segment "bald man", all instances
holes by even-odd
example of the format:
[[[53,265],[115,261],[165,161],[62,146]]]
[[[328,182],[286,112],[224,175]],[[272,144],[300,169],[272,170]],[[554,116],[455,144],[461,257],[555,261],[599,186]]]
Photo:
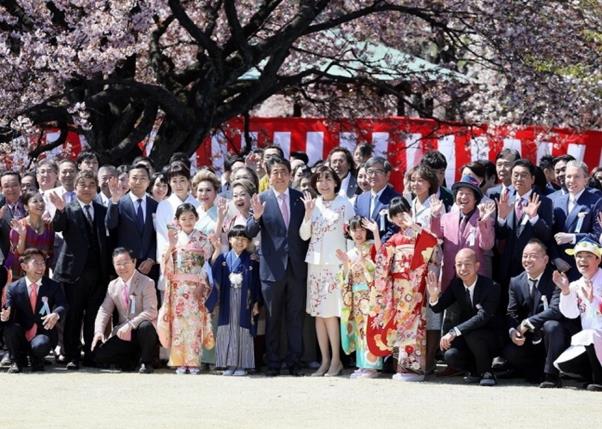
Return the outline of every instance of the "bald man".
[[[471,249],[463,248],[457,254],[455,260],[456,277],[445,291],[441,294],[441,284],[435,273],[430,273],[427,280],[427,287],[429,294],[429,305],[434,312],[440,313],[453,304],[457,302],[458,314],[458,324],[441,338],[440,343],[446,363],[453,368],[468,372],[464,380],[468,383],[479,383],[483,386],[494,386],[496,381],[491,368],[492,360],[501,347],[501,340],[500,336],[502,321],[499,316],[498,311],[500,296],[500,287],[489,278],[478,275],[479,264],[475,252]]]

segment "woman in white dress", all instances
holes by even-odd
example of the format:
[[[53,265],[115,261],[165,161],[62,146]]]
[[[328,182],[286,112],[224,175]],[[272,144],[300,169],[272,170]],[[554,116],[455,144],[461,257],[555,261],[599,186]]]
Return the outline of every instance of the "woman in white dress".
[[[340,263],[336,257],[336,249],[346,251],[347,245],[344,232],[344,226],[354,215],[353,207],[346,197],[338,195],[340,180],[332,168],[325,166],[320,166],[311,178],[312,186],[320,196],[314,200],[307,191],[303,199],[305,206],[305,217],[300,229],[300,237],[305,240],[310,239],[307,255],[305,260],[308,264],[306,312],[315,318],[316,332],[322,357],[321,365],[313,376],[338,376],[343,368],[340,358],[340,344],[339,319],[341,311],[342,297],[336,278]]]

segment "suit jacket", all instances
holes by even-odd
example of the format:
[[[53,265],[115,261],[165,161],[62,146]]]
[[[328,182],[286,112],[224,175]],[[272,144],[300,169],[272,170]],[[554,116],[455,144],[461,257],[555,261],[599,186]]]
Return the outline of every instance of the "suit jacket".
[[[157,318],[158,312],[157,308],[158,304],[154,281],[148,277],[135,270],[130,285],[128,297],[130,304],[127,308],[123,298],[123,294],[124,284],[120,277],[110,282],[103,302],[98,311],[95,321],[95,333],[104,333],[107,324],[117,309],[118,321],[113,320],[113,335],[123,324],[130,322],[135,330],[143,321],[150,321],[156,327]]]
[[[132,250],[139,263],[149,258],[156,261],[157,249],[156,240],[157,236],[153,221],[157,209],[158,203],[147,195],[146,200],[146,216],[142,232],[138,229],[136,221],[136,207],[129,195],[126,195],[120,199],[118,203],[111,203],[108,208],[105,220],[107,229],[109,229],[115,237],[117,247],[124,247]]]
[[[439,188],[439,197],[443,203],[447,211],[454,205],[454,198],[452,192],[448,189],[442,186],[440,187]]]
[[[67,307],[64,293],[59,283],[44,276],[39,285],[37,298],[34,312],[31,307],[29,295],[27,288],[25,276],[9,285],[7,291],[7,300],[6,305],[11,308],[11,313],[9,321],[20,325],[23,329],[27,331],[35,324],[37,324],[37,334],[44,334],[54,338],[57,336],[56,325],[51,331],[44,330],[41,312],[44,306],[44,301],[47,300],[50,313],[55,312],[59,315],[60,319],[64,318]]]
[[[431,309],[436,313],[440,313],[451,305],[457,302],[459,314],[459,324],[455,327],[463,334],[479,329],[486,328],[495,330],[500,327],[500,321],[497,316],[497,312],[500,296],[500,289],[499,285],[488,278],[478,275],[473,294],[472,303],[467,299],[466,290],[462,281],[458,278],[454,279],[447,290],[441,295],[436,305],[430,305]]]
[[[274,282],[284,279],[289,261],[292,265],[293,274],[298,280],[305,279],[307,272],[307,265],[304,261],[307,252],[308,242],[301,239],[299,232],[305,213],[304,205],[301,199],[303,194],[289,187],[289,211],[290,217],[288,230],[284,222],[278,202],[273,190],[271,188],[260,194],[260,199],[265,205],[264,213],[258,222],[251,214],[247,222],[246,231],[252,237],[256,236],[261,230],[261,244],[259,249],[260,263],[260,280]]]
[[[348,172],[349,180],[348,186],[346,190],[346,195],[349,199],[356,195],[358,187],[357,180],[355,176],[353,175],[351,171]]]
[[[462,235],[460,232],[460,210],[453,210],[444,214],[438,218],[434,216],[431,225],[433,233],[443,240],[443,262],[441,283],[444,290],[446,289],[451,281],[455,276],[455,255],[463,248],[470,248],[475,251],[480,265],[478,273],[486,277],[491,278],[492,274],[490,250],[492,249],[495,243],[495,230],[493,216],[484,222],[479,222],[479,211],[475,208],[465,227]]]
[[[541,204],[538,210],[539,219],[533,224],[528,220],[524,225],[515,217],[514,204],[517,197],[516,194],[509,200],[512,207],[511,211],[503,225],[496,222],[496,230],[497,238],[505,239],[505,245],[501,256],[500,265],[500,270],[497,278],[503,286],[507,286],[510,277],[518,275],[523,271],[522,264],[522,252],[528,241],[532,238],[537,238],[545,243],[549,243],[552,238],[553,210],[552,203],[550,199],[540,194],[540,200]]]
[[[501,192],[502,188],[502,184],[499,184],[494,186],[487,190],[486,195],[488,197],[493,200],[498,200],[500,197]],[[510,195],[512,198],[515,194],[515,190],[513,186],[509,185],[507,189],[510,193]]]
[[[23,204],[20,199],[17,201],[14,212],[7,205],[6,201],[3,197],[0,206],[1,207],[7,206],[1,219],[0,220],[0,265],[4,264],[9,255],[10,249],[10,232],[11,228],[10,224],[14,217],[17,220],[25,216],[26,214]]]
[[[548,320],[558,320],[562,317],[559,309],[560,289],[556,287],[552,280],[552,268],[549,264],[537,285],[533,298],[531,298],[530,291],[530,286],[528,274],[524,272],[514,277],[510,280],[509,291],[509,301],[507,311],[507,320],[508,328],[517,328],[520,323],[525,319],[529,319],[530,323],[538,330],[542,328],[544,323]],[[548,304],[547,309],[544,309],[543,296]]]
[[[90,240],[95,240],[98,244],[100,257],[98,261],[93,261],[98,267],[102,276],[101,283],[108,277],[110,270],[110,252],[105,224],[106,208],[96,202],[92,202],[94,213],[94,236],[89,238],[86,226],[87,221],[79,202],[76,200],[65,207],[63,211],[57,210],[53,219],[54,230],[63,233],[63,243],[58,256],[54,273],[54,279],[60,282],[75,283],[80,277],[87,263],[89,244]]]
[[[370,214],[371,191],[364,192],[357,196],[354,205],[355,214],[367,218],[375,221],[379,227],[379,231],[382,241],[385,242],[392,235],[398,231],[398,227],[397,227],[389,221],[387,215],[381,216],[381,211],[387,211],[390,202],[395,196],[402,196],[395,191],[391,185],[387,185],[376,202],[376,206]]]
[[[554,209],[554,214],[553,235],[559,232],[576,233],[576,242],[588,237],[596,242],[600,236],[596,234],[596,230],[599,226],[597,219],[597,214],[602,206],[602,193],[598,190],[591,188],[585,188],[582,194],[577,201],[572,211],[568,214],[569,194],[560,195],[553,201]],[[577,271],[575,262],[575,258],[566,254],[564,250],[575,247],[570,243],[568,244],[552,246],[551,255],[553,258],[557,257],[561,258],[571,265],[570,280],[575,280],[581,276]]]

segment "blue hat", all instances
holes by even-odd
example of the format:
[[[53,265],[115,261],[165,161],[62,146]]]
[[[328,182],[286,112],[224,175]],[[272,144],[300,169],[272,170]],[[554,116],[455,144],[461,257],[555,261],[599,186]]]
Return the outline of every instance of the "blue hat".
[[[467,188],[472,189],[478,202],[481,200],[483,196],[482,192],[479,186],[480,185],[478,180],[472,176],[466,175],[461,178],[461,180],[457,182],[452,185],[452,190],[455,196],[459,188]]]

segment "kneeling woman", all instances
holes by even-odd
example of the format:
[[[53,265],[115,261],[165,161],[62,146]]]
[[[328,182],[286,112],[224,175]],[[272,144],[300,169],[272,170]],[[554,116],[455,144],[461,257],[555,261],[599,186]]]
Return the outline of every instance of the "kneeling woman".
[[[390,201],[389,217],[393,223],[399,227],[400,231],[392,236],[380,249],[376,259],[375,279],[370,298],[370,313],[368,325],[368,345],[371,352],[376,356],[398,355],[398,369],[393,379],[405,381],[420,381],[424,379],[426,354],[426,312],[425,301],[426,277],[429,270],[438,271],[437,261],[440,257],[438,249],[437,239],[433,234],[412,222],[411,208],[404,198],[397,197]]]

